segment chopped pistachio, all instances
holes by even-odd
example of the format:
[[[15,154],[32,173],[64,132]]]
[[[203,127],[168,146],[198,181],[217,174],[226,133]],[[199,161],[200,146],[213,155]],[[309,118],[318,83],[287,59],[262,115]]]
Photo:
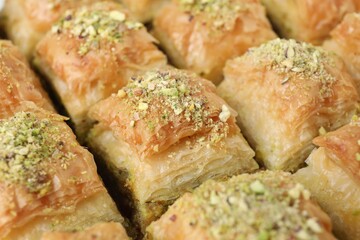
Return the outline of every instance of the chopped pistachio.
[[[326,135],[327,132],[324,127],[321,127],[319,130],[319,134],[322,136]]]
[[[113,10],[109,12],[104,10],[94,10],[86,7],[75,10],[69,10],[65,13],[63,18],[55,25],[52,28],[52,32],[58,34],[65,32],[67,32],[76,37],[83,40],[77,52],[82,56],[86,54],[92,49],[96,49],[100,47],[99,42],[103,40],[113,43],[117,43],[121,41],[125,34],[130,30],[138,30],[144,26],[140,23],[127,19],[127,16],[122,12],[117,10]]]
[[[360,153],[356,153],[356,157],[355,155],[357,161],[360,161]]]
[[[258,180],[254,181],[254,182],[250,184],[250,189],[254,192],[259,194],[263,194],[265,191],[264,185]]]
[[[219,117],[222,122],[228,122],[226,121],[230,118],[231,114],[230,110],[229,109],[226,105],[222,105],[222,111],[219,116]]]
[[[333,75],[328,71],[328,67],[335,64],[329,53],[318,47],[312,46],[311,44],[298,42],[294,40],[276,39],[263,44],[260,47],[252,48],[246,53],[255,56],[255,59],[260,60],[261,63],[265,63],[269,69],[272,69],[279,73],[284,75],[284,80],[280,83],[283,84],[293,77],[301,78],[305,80],[318,82],[320,85],[320,98],[326,98],[332,96],[333,92],[331,87],[336,81]]]

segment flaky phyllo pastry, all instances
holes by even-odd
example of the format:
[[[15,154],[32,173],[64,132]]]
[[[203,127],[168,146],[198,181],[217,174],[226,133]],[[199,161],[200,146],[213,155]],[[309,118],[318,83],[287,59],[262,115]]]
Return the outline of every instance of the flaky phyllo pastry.
[[[133,206],[135,210],[134,221],[143,229],[153,220],[160,216],[167,206],[186,191],[196,187],[202,182],[210,178],[224,178],[238,173],[253,171],[259,167],[253,159],[254,153],[242,136],[239,129],[235,123],[235,113],[215,92],[215,86],[210,82],[199,77],[195,74],[180,70],[171,69],[165,70],[151,71],[133,78],[126,87],[107,99],[100,102],[90,110],[90,117],[99,122],[91,131],[89,137],[89,146],[101,156],[116,179],[120,188],[132,197]]]
[[[126,84],[131,75],[143,70],[161,66],[166,64],[166,57],[154,46],[155,39],[149,34],[141,23],[132,20],[126,10],[118,4],[107,2],[102,2],[90,6],[68,11],[37,46],[35,64],[46,76],[58,95],[75,125],[76,131],[81,139],[90,124],[86,120],[86,115],[90,106],[114,93]]]
[[[319,131],[333,130],[349,122],[356,109],[359,98],[353,81],[342,62],[338,57],[312,45],[291,40],[283,40],[277,39],[250,50],[244,55],[228,62],[225,68],[225,80],[219,87],[219,92],[238,113],[238,122],[249,142],[256,152],[256,156],[268,169],[296,170],[302,164],[313,148],[312,139],[318,135]]]
[[[32,240],[39,239],[44,231],[61,230],[77,230],[101,221],[122,221],[122,218],[118,212],[114,203],[108,194],[97,174],[96,167],[92,155],[78,144],[72,131],[64,122],[64,117],[35,108],[25,109],[8,118],[0,120],[0,238],[5,240],[26,239]]]
[[[358,92],[360,92],[360,13],[353,13],[345,16],[344,20],[331,32],[331,39],[324,42],[323,47],[328,50],[332,51],[339,55],[344,61],[349,71],[356,82],[357,86]]]
[[[159,240],[184,240],[188,239],[209,240],[224,239],[228,240],[243,239],[256,239],[261,240],[270,239],[283,240],[294,239],[298,240],[335,239],[331,233],[331,225],[329,217],[310,199],[310,193],[301,185],[292,181],[289,175],[282,172],[273,172],[267,171],[251,175],[245,174],[234,177],[225,182],[218,182],[211,180],[203,184],[192,193],[187,193],[175,202],[159,220],[152,223],[147,229],[148,239]]]
[[[289,38],[293,38],[297,40],[309,42],[315,44],[320,44],[328,37],[331,30],[341,21],[345,14],[356,11],[355,2],[360,0],[291,0],[293,1],[285,0],[260,0],[265,6],[270,19],[282,37]]]
[[[112,222],[110,223],[99,223],[82,231],[74,232],[52,232],[46,233],[42,236],[41,240],[129,240],[129,239],[123,226],[119,223]]]
[[[314,144],[320,148],[314,150],[307,160],[308,167],[299,170],[295,175],[295,179],[307,186],[321,206],[331,217],[336,235],[341,239],[347,240],[354,239],[360,239],[360,122],[359,118],[355,116],[351,123],[333,132],[330,132],[314,139]]]
[[[154,33],[167,53],[172,63],[177,67],[191,70],[208,79],[218,84],[222,79],[222,70],[226,60],[242,54],[249,48],[260,44],[276,37],[265,15],[265,11],[258,0],[217,0],[213,1],[193,0],[172,0],[172,2],[164,7],[155,18],[154,23]]]
[[[46,93],[42,88],[39,80],[31,70],[24,56],[20,53],[19,49],[10,42],[5,40],[0,40],[0,119],[12,116],[17,110],[23,102],[31,102],[42,108],[53,111],[52,105]]]
[[[154,15],[158,12],[165,3],[171,1],[169,0],[121,0],[121,1],[132,13],[136,19],[142,22],[147,22],[153,19]]]
[[[5,6],[3,10],[3,13],[5,21],[5,29],[8,36],[20,49],[22,53],[26,55],[27,58],[31,58],[36,45],[45,34],[51,27],[53,23],[57,21],[66,10],[66,9],[79,7],[80,6],[96,2],[99,0],[5,0]]]

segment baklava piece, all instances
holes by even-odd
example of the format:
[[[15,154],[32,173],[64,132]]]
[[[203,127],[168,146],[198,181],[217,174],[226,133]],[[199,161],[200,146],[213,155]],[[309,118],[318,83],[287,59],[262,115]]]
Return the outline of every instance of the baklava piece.
[[[288,170],[296,170],[308,156],[313,148],[312,139],[325,130],[333,130],[350,122],[351,118],[356,111],[359,97],[354,83],[341,59],[336,56],[310,44],[287,40],[276,39],[251,50],[241,57],[229,61],[225,69],[225,80],[219,87],[219,92],[238,113],[238,122],[245,136],[256,153],[256,157],[269,169]]]
[[[64,117],[36,108],[25,108],[13,116],[0,121],[0,238],[7,240],[27,239],[31,240],[40,239],[43,232],[57,230],[67,231],[78,230],[98,222],[111,221],[124,221],[98,176],[92,155],[78,144],[72,131],[64,122]]]
[[[21,53],[18,48],[13,45],[10,41],[0,40],[0,119],[10,117],[17,111],[16,109],[25,102],[30,102],[42,108],[53,111],[54,110],[50,100],[44,90],[43,90],[39,80],[31,70],[25,58]]]
[[[154,34],[160,41],[161,45],[167,53],[171,61],[176,67],[191,70],[217,84],[223,79],[222,71],[226,60],[243,54],[248,48],[253,47],[276,37],[265,15],[265,11],[262,5],[256,0],[215,0],[211,1],[193,0],[172,0],[172,2],[164,7],[155,18],[154,23]]]
[[[121,5],[108,2],[103,2],[73,10],[67,11],[61,19],[43,39],[37,46],[35,64],[46,77],[55,90],[74,124],[77,135],[81,138],[87,130],[89,125],[86,119],[87,112],[90,106],[114,93],[126,84],[128,79],[135,73],[143,70],[161,66],[166,64],[166,57],[154,46],[155,39],[149,34],[141,23],[131,20],[127,12]]]
[[[123,226],[119,223],[112,222],[110,223],[99,223],[82,231],[74,232],[56,232],[46,233],[42,236],[41,240],[129,240],[129,239]]]
[[[225,182],[218,182],[210,180],[199,187],[192,193],[187,193],[175,202],[163,216],[157,221],[152,223],[147,229],[147,239],[160,240],[184,240],[188,239],[207,240],[215,240],[256,239],[260,240],[275,239],[283,240],[288,239],[305,240],[335,240],[331,233],[331,223],[329,218],[310,198],[310,193],[301,185],[292,180],[289,175],[282,172],[260,172],[253,175],[244,174],[232,178]]]
[[[260,0],[265,6],[270,19],[281,36],[287,38],[293,38],[297,40],[309,42],[313,44],[320,44],[328,37],[330,32],[342,19],[346,13],[355,12],[355,6],[352,0],[294,0],[290,1],[278,0]]]
[[[169,0],[121,0],[121,1],[132,13],[137,20],[143,22],[147,22],[151,21],[156,14],[166,2],[171,1]]]
[[[185,192],[197,186],[209,178],[225,178],[234,174],[256,170],[259,166],[253,159],[254,153],[245,140],[235,122],[235,113],[215,92],[216,88],[212,83],[199,77],[194,73],[189,73],[182,70],[171,69],[167,70],[150,71],[136,77],[125,87],[116,94],[100,102],[90,109],[90,117],[99,122],[91,131],[89,137],[89,145],[96,153],[100,155],[116,179],[120,191],[125,192],[131,199],[132,207],[135,211],[133,222],[143,230],[150,222],[158,217],[165,211],[167,206]]]
[[[51,27],[68,8],[73,8],[95,2],[99,0],[5,0],[5,6],[4,4],[3,14],[5,21],[5,30],[8,36],[15,44],[19,46],[21,51],[29,60],[32,56],[36,45]]]
[[[332,51],[339,55],[344,61],[348,69],[355,81],[357,85],[358,92],[360,92],[360,13],[353,13],[345,16],[344,20],[331,32],[331,40],[325,41],[323,45],[325,49]]]
[[[307,187],[323,209],[328,213],[332,220],[335,233],[339,239],[350,240],[360,239],[360,121],[358,117],[354,117],[353,121],[349,124],[333,132],[330,132],[314,139],[314,144],[318,146],[318,149],[314,150],[307,160],[308,167],[299,170],[294,176],[296,180],[302,183]]]

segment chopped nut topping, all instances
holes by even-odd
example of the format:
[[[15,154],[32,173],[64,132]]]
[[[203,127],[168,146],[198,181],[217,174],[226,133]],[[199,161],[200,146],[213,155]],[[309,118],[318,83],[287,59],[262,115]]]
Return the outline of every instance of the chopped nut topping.
[[[205,127],[210,130],[209,141],[215,143],[226,137],[229,131],[229,127],[227,121],[231,116],[230,111],[226,105],[222,106],[222,112],[218,115],[210,115],[221,109],[212,109],[208,105],[209,99],[201,92],[205,90],[201,81],[194,81],[193,78],[197,78],[197,76],[184,71],[172,69],[172,70],[149,71],[142,75],[133,78],[128,85],[118,92],[117,96],[128,104],[132,110],[133,117],[130,123],[131,126],[135,126],[136,121],[144,120],[150,130],[154,130],[156,123],[168,124],[169,122],[185,121],[194,123],[194,132]],[[158,110],[162,108],[160,117]],[[152,115],[158,116],[157,118],[150,117]]]
[[[248,54],[253,55],[261,62],[265,62],[269,68],[281,73],[285,76],[281,83],[283,85],[289,81],[294,76],[307,80],[312,80],[321,83],[320,96],[323,98],[331,97],[333,93],[331,87],[335,83],[336,79],[327,70],[326,65],[330,66],[334,64],[334,62],[330,55],[325,51],[318,47],[315,47],[310,44],[297,42],[294,40],[275,39],[264,44],[256,48],[251,48],[248,52]]]
[[[129,20],[123,12],[115,10],[111,11],[99,10],[91,10],[85,7],[76,10],[69,10],[65,13],[63,18],[52,28],[52,32],[59,34],[63,32],[67,32],[78,38],[83,40],[83,41],[78,52],[81,55],[85,55],[92,49],[97,49],[101,46],[100,41],[105,40],[109,42],[116,43],[120,42],[128,30],[137,30],[143,27],[141,23]]]
[[[205,22],[211,26],[216,29],[222,29],[229,30],[233,29],[239,14],[244,11],[248,8],[248,3],[239,1],[229,0],[177,0],[180,4],[184,11],[189,12],[190,14],[195,16],[203,13],[203,17],[205,14]]]
[[[0,180],[12,184],[19,184],[25,186],[29,192],[44,195],[51,189],[51,178],[49,174],[48,166],[50,159],[57,160],[62,164],[68,165],[68,160],[73,157],[62,152],[63,144],[59,137],[59,129],[55,126],[47,119],[39,119],[32,113],[20,112],[10,119],[0,120]]]
[[[211,180],[202,185],[193,192],[193,200],[185,202],[177,201],[174,206],[186,209],[190,207],[195,210],[193,222],[200,227],[209,232],[214,239],[301,239],[305,236],[309,239],[317,239],[317,234],[323,231],[322,227],[315,218],[311,217],[309,213],[300,208],[300,202],[307,198],[309,193],[303,186],[292,181],[288,174],[280,172],[272,172],[268,171],[250,175],[246,174],[234,177],[225,182],[218,182]]]

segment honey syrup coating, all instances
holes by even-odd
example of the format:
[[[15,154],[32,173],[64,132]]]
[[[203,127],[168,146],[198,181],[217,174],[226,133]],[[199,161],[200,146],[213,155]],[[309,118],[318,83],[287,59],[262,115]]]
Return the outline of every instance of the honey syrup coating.
[[[226,0],[206,1],[196,0],[192,1],[180,0],[174,0],[162,8],[153,21],[154,30],[154,34],[159,40],[161,45],[165,50],[171,61],[176,67],[191,70],[212,81],[217,84],[223,79],[222,70],[227,60],[233,57],[241,55],[249,48],[260,44],[276,37],[265,15],[265,11],[262,5],[256,0]]]
[[[265,171],[251,175],[247,174],[236,176],[225,182],[207,181],[191,193],[187,193],[176,201],[160,219],[152,223],[147,229],[147,239],[162,240],[201,239],[296,239],[335,239],[331,233],[331,225],[329,217],[311,200],[309,191],[291,179],[289,173]]]
[[[86,117],[89,107],[115,92],[125,85],[132,75],[145,70],[166,65],[166,57],[157,48],[154,44],[156,40],[149,34],[141,23],[133,20],[125,8],[115,3],[105,2],[95,4],[74,10],[67,11],[58,23],[53,26],[51,31],[44,37],[37,47],[35,63],[40,70],[46,75],[47,79],[56,91],[75,125],[76,132],[80,138],[84,136],[90,125]]]
[[[336,236],[340,239],[358,239],[360,235],[359,229],[360,225],[360,166],[360,121],[358,116],[354,116],[351,122],[343,127],[335,131],[326,133],[314,139],[313,142],[318,148],[314,150],[307,160],[308,167],[299,170],[294,176],[294,179],[302,183],[309,189],[324,211],[328,213],[332,220]]]
[[[349,72],[352,76],[356,83],[357,88],[360,93],[360,33],[360,13],[352,13],[346,15],[342,22],[333,29],[330,34],[331,38],[323,43],[323,47],[328,50],[334,52],[340,56],[343,60]]]
[[[0,238],[5,239],[38,239],[45,230],[72,230],[90,225],[99,221],[119,221],[123,220],[97,174],[95,163],[91,154],[77,143],[74,135],[71,130],[64,122],[64,117],[46,111],[39,108],[27,107],[23,106],[22,110],[9,118],[0,120],[0,188],[2,192],[0,199]]]
[[[52,104],[46,93],[43,89],[38,78],[31,69],[25,58],[17,47],[13,45],[10,41],[4,40],[0,40],[0,119],[12,116],[24,102],[32,103],[37,106],[51,111],[54,111]]]
[[[328,37],[330,32],[342,19],[347,13],[356,12],[355,2],[359,0],[324,0],[320,1],[314,0],[296,0],[292,1],[274,0],[260,0],[265,6],[270,19],[279,33],[281,37],[294,39],[311,43],[317,45],[319,45]]]
[[[68,8],[74,8],[96,2],[98,0],[6,0],[3,12],[5,19],[5,30],[8,36],[20,49],[23,54],[29,59],[31,59],[36,46],[36,45],[51,27],[61,16]]]
[[[280,170],[295,170],[302,164],[314,147],[311,142],[314,137],[318,136],[320,129],[332,130],[348,123],[353,115],[357,110],[357,102],[359,98],[354,82],[342,61],[337,56],[312,45],[291,40],[276,39],[251,50],[241,57],[229,61],[225,69],[225,80],[219,87],[219,92],[238,113],[238,121],[251,146],[256,150],[258,160],[262,161],[267,168]]]

